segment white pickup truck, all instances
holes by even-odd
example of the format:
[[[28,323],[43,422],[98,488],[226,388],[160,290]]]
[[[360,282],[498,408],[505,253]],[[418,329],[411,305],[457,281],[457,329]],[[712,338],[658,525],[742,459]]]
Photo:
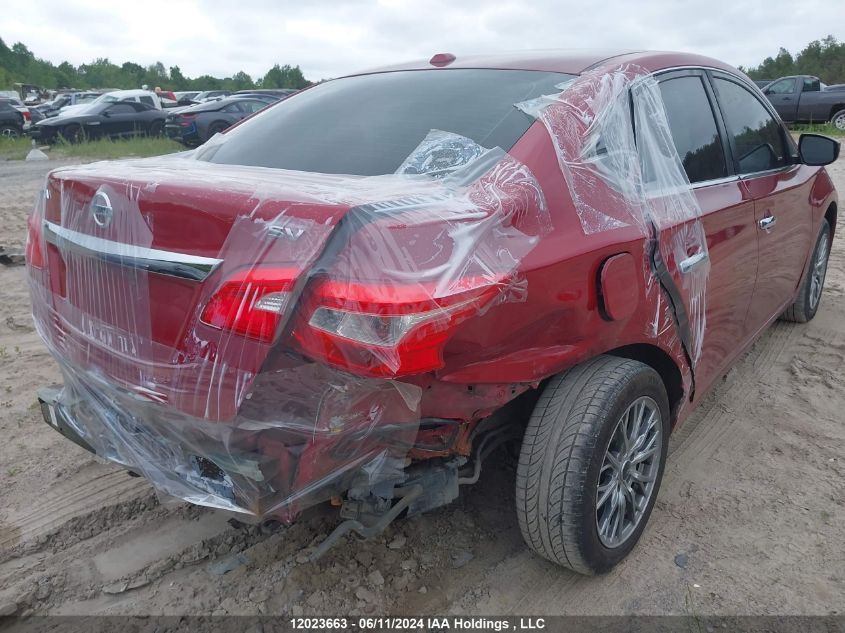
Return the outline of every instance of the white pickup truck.
[[[154,107],[159,110],[163,109],[160,97],[154,92],[148,90],[138,89],[124,90],[113,91],[102,95],[92,102],[83,104],[63,107],[59,112],[58,116],[62,116],[79,113],[83,109],[94,104],[124,101],[134,101],[144,103]]]

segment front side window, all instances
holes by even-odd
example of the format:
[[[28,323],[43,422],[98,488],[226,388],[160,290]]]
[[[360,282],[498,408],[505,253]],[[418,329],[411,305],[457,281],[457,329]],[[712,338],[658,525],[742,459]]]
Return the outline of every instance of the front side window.
[[[737,83],[716,76],[714,82],[718,92],[723,115],[729,136],[732,138],[735,158],[740,175],[778,168],[786,165],[788,161],[782,128],[778,122],[751,92]]]
[[[123,114],[128,114],[136,112],[130,103],[118,103],[111,106],[106,110],[110,115]]]
[[[796,82],[794,78],[790,78],[777,81],[769,86],[766,91],[769,94],[791,94],[795,92],[795,84]]]
[[[140,102],[146,104],[150,106],[154,106],[154,102],[151,96],[142,96],[139,98]]]
[[[677,151],[690,182],[694,183],[726,177],[728,173],[723,148],[712,109],[700,76],[688,76],[665,80],[660,83],[660,89],[668,120],[669,127]]]

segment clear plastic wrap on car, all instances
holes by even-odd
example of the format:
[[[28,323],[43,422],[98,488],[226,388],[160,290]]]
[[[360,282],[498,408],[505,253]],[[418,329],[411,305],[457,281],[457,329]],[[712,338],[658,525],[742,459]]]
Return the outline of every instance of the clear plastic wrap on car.
[[[517,268],[552,225],[542,191],[528,168],[498,148],[484,148],[456,134],[432,130],[395,174],[365,178],[214,164],[195,160],[191,154],[60,168],[52,173],[30,221],[28,254],[33,312],[37,330],[60,365],[65,383],[55,405],[76,433],[102,457],[145,475],[164,495],[262,517],[292,518],[305,507],[342,494],[354,482],[401,484],[402,468],[419,431],[422,388],[407,378],[442,366],[442,348],[456,325],[503,303],[525,301],[526,285]]]

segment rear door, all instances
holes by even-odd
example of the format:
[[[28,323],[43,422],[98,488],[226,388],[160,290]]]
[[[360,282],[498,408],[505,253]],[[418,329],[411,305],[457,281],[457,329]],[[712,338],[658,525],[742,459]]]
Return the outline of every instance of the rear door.
[[[793,157],[795,148],[785,129],[767,106],[739,79],[724,73],[712,72],[713,83],[725,124],[734,167],[748,193],[754,201],[755,232],[758,245],[759,267],[756,283],[748,315],[748,329],[756,333],[779,314],[793,298],[802,275],[812,239],[812,210],[809,204],[811,170],[802,170]]]
[[[757,251],[753,203],[732,168],[724,137],[725,133],[706,73],[700,70],[682,70],[657,75],[672,138],[701,212],[701,224],[705,233],[710,269],[703,292],[704,327],[700,355],[695,367],[697,391],[705,390],[736,354],[746,335],[745,320],[757,272]],[[695,266],[707,264],[706,259],[696,265],[694,252],[689,262],[666,260],[676,285],[680,290],[689,285],[686,278],[696,274]],[[667,253],[672,251],[669,241],[679,239],[670,231],[663,230],[661,236],[662,249]]]
[[[773,83],[766,88],[765,93],[775,109],[784,121],[792,121],[796,120],[797,110],[800,96],[799,87],[799,82],[796,77],[782,79]]]

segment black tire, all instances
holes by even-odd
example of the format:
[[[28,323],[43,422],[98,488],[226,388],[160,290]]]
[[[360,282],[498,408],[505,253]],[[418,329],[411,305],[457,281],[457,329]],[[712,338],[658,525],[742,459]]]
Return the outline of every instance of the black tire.
[[[77,124],[69,124],[62,128],[61,134],[65,141],[72,143],[80,142],[83,136],[81,127]]]
[[[840,130],[845,131],[845,109],[841,109],[833,114],[831,117],[830,123],[835,127]]]
[[[825,279],[831,243],[831,229],[826,219],[822,224],[812,255],[800,285],[798,294],[792,305],[780,316],[782,320],[804,324],[814,318],[820,305],[823,287]],[[819,283],[817,291],[814,282]],[[816,276],[820,275],[820,279]]]
[[[516,483],[516,503],[520,529],[527,544],[544,558],[580,573],[591,575],[608,571],[625,557],[636,544],[648,520],[658,493],[668,448],[669,424],[669,406],[664,383],[655,370],[641,362],[609,356],[600,356],[553,378],[544,389],[528,423],[521,450]],[[653,427],[660,426],[660,436],[653,441],[661,447],[659,458],[654,457],[649,468],[656,468],[655,482],[638,523],[632,522],[633,531],[616,546],[606,547],[599,534],[597,509],[599,480],[606,453],[616,435],[622,417],[633,403],[644,397],[651,400],[661,417]]]
[[[154,137],[161,137],[164,132],[164,123],[161,121],[153,121],[150,126],[149,131],[149,136]]]
[[[17,126],[4,124],[5,125],[0,125],[0,138],[13,139],[18,138],[21,134],[21,130]]]

